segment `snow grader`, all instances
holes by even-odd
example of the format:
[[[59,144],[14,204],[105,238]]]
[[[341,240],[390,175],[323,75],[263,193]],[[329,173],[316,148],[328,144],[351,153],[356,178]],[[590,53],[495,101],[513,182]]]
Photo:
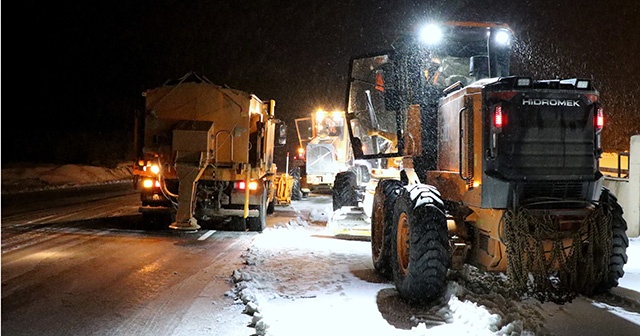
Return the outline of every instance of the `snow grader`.
[[[306,187],[315,192],[329,191],[338,172],[347,170],[353,157],[348,144],[349,139],[346,129],[344,111],[326,111],[321,108],[315,111],[308,117],[295,119],[296,128],[298,136],[299,146],[298,151],[300,156],[304,156],[304,174],[306,178]]]
[[[377,272],[393,281],[401,297],[415,303],[431,302],[443,296],[451,272],[468,264],[488,272],[505,272],[514,290],[545,301],[565,302],[580,294],[590,295],[617,286],[627,259],[627,226],[615,196],[603,186],[603,177],[599,170],[603,109],[598,92],[589,78],[547,79],[510,75],[510,54],[513,32],[507,24],[479,22],[448,22],[425,27],[420,38],[409,37],[402,39],[390,50],[351,59],[347,103],[347,125],[355,159],[385,161],[401,158],[398,178],[377,178],[371,208],[370,228],[373,265]]]

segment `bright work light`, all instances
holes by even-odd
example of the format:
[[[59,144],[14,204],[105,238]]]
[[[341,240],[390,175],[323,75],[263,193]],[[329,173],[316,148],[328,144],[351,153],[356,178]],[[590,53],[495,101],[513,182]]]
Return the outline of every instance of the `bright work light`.
[[[502,45],[506,45],[509,44],[511,38],[509,32],[508,32],[505,30],[500,30],[496,32],[495,40],[498,44]]]
[[[419,34],[419,37],[422,42],[429,44],[434,44],[438,42],[439,42],[443,35],[442,31],[440,27],[434,24],[430,24],[422,28],[422,29]]]
[[[589,86],[589,81],[587,80],[578,80],[576,83],[576,88],[581,89],[587,89]]]
[[[516,84],[519,87],[527,87],[531,85],[531,78],[518,78]]]

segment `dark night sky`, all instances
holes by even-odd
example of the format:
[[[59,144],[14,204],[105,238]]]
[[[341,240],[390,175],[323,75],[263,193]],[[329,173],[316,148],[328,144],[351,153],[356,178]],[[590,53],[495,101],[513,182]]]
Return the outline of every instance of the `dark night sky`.
[[[290,144],[295,142],[293,119],[305,115],[318,106],[343,108],[349,57],[386,48],[398,35],[412,33],[420,23],[429,19],[495,21],[508,23],[517,35],[512,69],[517,73],[537,77],[593,77],[605,104],[608,122],[604,140],[611,149],[622,150],[627,144],[611,135],[621,133],[627,135],[640,133],[640,60],[640,3],[634,0],[621,1],[497,0],[473,1],[454,0],[416,1],[270,1],[140,0],[136,1],[22,1],[4,15],[19,16],[10,20],[21,24],[4,27],[6,34],[14,35],[5,46],[5,101],[12,109],[5,109],[2,125],[2,163],[17,161],[96,161],[89,148],[83,154],[68,155],[69,149],[80,144],[86,147],[106,146],[105,155],[131,159],[133,119],[134,111],[143,107],[141,92],[193,71],[220,85],[226,85],[256,94],[259,98],[276,100],[276,114],[291,126]]]

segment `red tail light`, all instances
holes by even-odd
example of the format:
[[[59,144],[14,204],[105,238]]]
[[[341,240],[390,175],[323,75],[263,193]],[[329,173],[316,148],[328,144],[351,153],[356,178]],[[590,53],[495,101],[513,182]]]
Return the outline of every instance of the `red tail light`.
[[[496,128],[500,128],[502,127],[505,120],[503,118],[502,108],[501,105],[497,105],[495,108],[494,115],[494,125]]]
[[[595,121],[595,125],[597,129],[597,130],[601,130],[603,128],[604,124],[603,108],[602,107],[598,107],[597,109]]]
[[[239,181],[234,183],[234,188],[240,190],[245,190],[247,186],[246,182],[244,181]],[[257,190],[258,188],[258,183],[255,181],[250,181],[249,184],[249,190]]]

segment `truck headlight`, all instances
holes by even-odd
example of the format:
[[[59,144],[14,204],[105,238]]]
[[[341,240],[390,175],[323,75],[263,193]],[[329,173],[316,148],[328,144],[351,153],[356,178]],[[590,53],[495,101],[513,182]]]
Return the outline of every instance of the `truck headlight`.
[[[154,185],[154,180],[152,179],[144,179],[142,182],[142,184],[143,188],[148,189],[152,188]]]

